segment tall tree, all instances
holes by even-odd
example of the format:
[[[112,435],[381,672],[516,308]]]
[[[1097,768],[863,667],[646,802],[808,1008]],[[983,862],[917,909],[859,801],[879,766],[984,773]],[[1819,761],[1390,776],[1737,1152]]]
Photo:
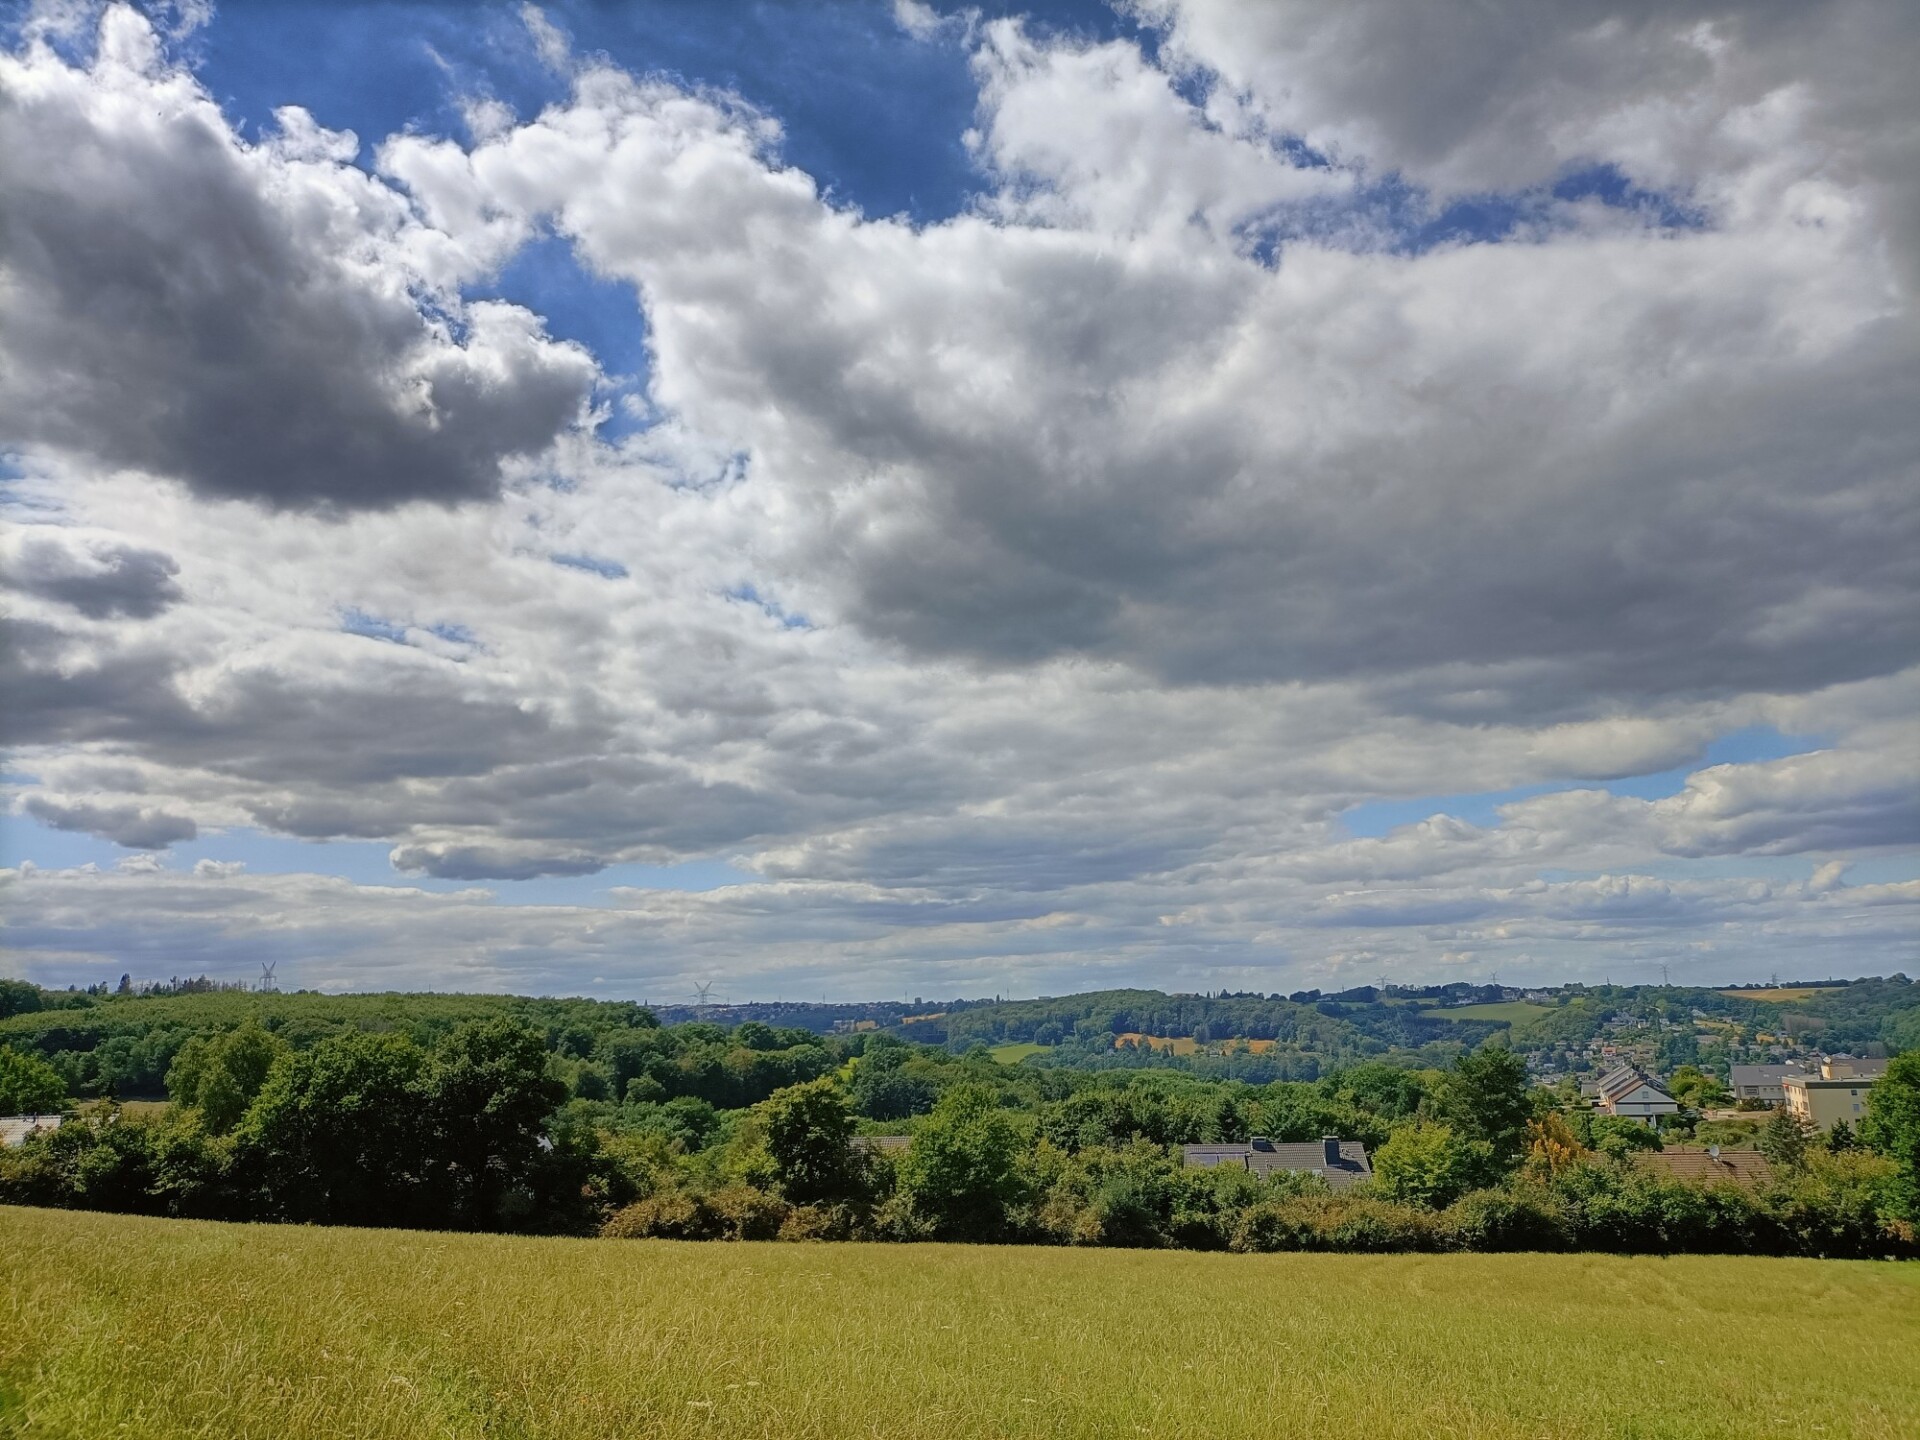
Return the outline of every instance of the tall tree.
[[[1889,1065],[1887,1073],[1868,1091],[1868,1112],[1859,1132],[1863,1141],[1890,1158],[1900,1167],[1894,1187],[1894,1200],[1903,1218],[1920,1222],[1920,1049],[1896,1057]]]
[[[220,1035],[191,1037],[176,1056],[166,1075],[167,1090],[177,1105],[198,1110],[207,1129],[216,1135],[232,1129],[262,1088],[274,1062],[289,1047],[251,1017],[237,1027]]]
[[[433,1158],[424,1075],[428,1058],[407,1036],[349,1031],[323,1038],[311,1050],[282,1055],[236,1131],[235,1172],[257,1180],[261,1207],[274,1218],[329,1223],[396,1225],[424,1223],[437,1218],[424,1198]]]
[[[1486,1144],[1494,1166],[1505,1171],[1518,1164],[1523,1152],[1527,1123],[1532,1116],[1525,1059],[1504,1046],[1489,1044],[1460,1057],[1441,1085],[1438,1099],[1440,1116],[1464,1138]]]
[[[765,1128],[766,1145],[776,1167],[777,1182],[785,1198],[799,1204],[831,1203],[855,1198],[862,1187],[858,1157],[850,1143],[854,1122],[852,1103],[834,1079],[827,1077],[779,1090],[755,1109]]]
[[[466,1023],[454,1030],[434,1056],[425,1080],[427,1115],[439,1163],[436,1199],[454,1224],[481,1228],[499,1223],[509,1192],[528,1186],[541,1160],[544,1123],[566,1096],[566,1086],[548,1075],[544,1036],[508,1019]]]
[[[913,1140],[900,1167],[900,1186],[916,1214],[945,1239],[1003,1239],[1010,1207],[1020,1199],[1023,1188],[1016,1164],[1021,1148],[1020,1132],[989,1087],[961,1084],[944,1095]]]

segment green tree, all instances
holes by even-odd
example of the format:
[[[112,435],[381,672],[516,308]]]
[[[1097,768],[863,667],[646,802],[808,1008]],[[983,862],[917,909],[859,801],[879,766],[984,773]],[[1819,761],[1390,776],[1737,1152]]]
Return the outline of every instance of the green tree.
[[[1731,1104],[1733,1097],[1725,1085],[1715,1076],[1705,1072],[1695,1065],[1681,1065],[1671,1073],[1668,1089],[1675,1100],[1694,1109],[1705,1109]]]
[[[0,1020],[14,1015],[38,1012],[44,1008],[45,1002],[39,987],[29,982],[0,977]]]
[[[1593,1118],[1589,1131],[1592,1149],[1617,1161],[1623,1160],[1635,1153],[1645,1151],[1658,1151],[1664,1148],[1660,1135],[1654,1127],[1634,1118],[1623,1116],[1601,1115]]]
[[[454,1225],[486,1228],[504,1221],[503,1205],[514,1192],[527,1190],[542,1162],[545,1121],[567,1096],[566,1086],[548,1075],[544,1036],[509,1019],[466,1023],[456,1028],[434,1055],[424,1082],[428,1123],[439,1166],[440,1203]]]
[[[42,1114],[64,1110],[67,1100],[67,1088],[59,1073],[39,1057],[0,1046],[0,1115]]]
[[[191,1037],[176,1056],[166,1075],[167,1089],[177,1105],[198,1110],[207,1129],[216,1135],[231,1130],[258,1094],[275,1060],[288,1049],[284,1042],[250,1018],[237,1027],[222,1034]]]
[[[423,1224],[435,1218],[424,1199],[432,1161],[425,1076],[427,1057],[407,1036],[347,1031],[321,1039],[311,1050],[281,1055],[235,1133],[235,1173],[253,1186],[257,1206],[269,1217],[310,1222],[385,1225]]]
[[[1920,1222],[1920,1049],[1898,1056],[1890,1064],[1887,1072],[1868,1092],[1868,1112],[1859,1131],[1862,1140],[1898,1165],[1898,1174],[1892,1184],[1892,1200],[1902,1218]]]
[[[1009,1209],[1022,1198],[1024,1188],[1016,1166],[1023,1145],[1019,1129],[989,1087],[968,1084],[954,1087],[945,1094],[914,1138],[899,1167],[899,1188],[916,1215],[944,1239],[1004,1239]]]
[[[778,1185],[785,1198],[797,1204],[832,1203],[856,1198],[861,1188],[860,1160],[850,1143],[855,1118],[850,1100],[832,1077],[822,1078],[780,1090],[754,1109],[765,1129],[765,1144],[774,1164]]]
[[[1465,1139],[1449,1125],[1425,1120],[1399,1126],[1373,1156],[1373,1169],[1378,1183],[1391,1197],[1402,1202],[1442,1208],[1477,1185],[1491,1163],[1486,1141]]]
[[[1485,1143],[1492,1163],[1499,1170],[1509,1170],[1519,1163],[1524,1147],[1527,1122],[1532,1118],[1525,1059],[1502,1046],[1490,1044],[1460,1057],[1439,1088],[1438,1115],[1464,1139]]]
[[[1787,1109],[1781,1108],[1774,1111],[1760,1133],[1758,1145],[1764,1157],[1773,1165],[1792,1170],[1803,1168],[1810,1140],[1810,1130],[1806,1123]]]

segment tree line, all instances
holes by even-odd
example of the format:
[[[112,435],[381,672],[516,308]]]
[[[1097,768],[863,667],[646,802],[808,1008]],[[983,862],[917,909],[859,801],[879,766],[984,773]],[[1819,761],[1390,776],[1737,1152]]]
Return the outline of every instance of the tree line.
[[[1860,1131],[1813,1141],[1780,1115],[1760,1135],[1775,1161],[1773,1180],[1757,1188],[1704,1187],[1665,1178],[1637,1159],[1658,1133],[1585,1111],[1574,1092],[1531,1085],[1523,1059],[1498,1043],[1461,1053],[1446,1067],[1362,1060],[1305,1080],[1253,1083],[1164,1070],[1102,1071],[997,1064],[979,1047],[962,1054],[875,1034],[824,1037],[762,1024],[660,1026],[640,1008],[467,996],[396,998],[203,995],[131,1002],[173,1039],[162,1082],[173,1103],[160,1114],[96,1102],[54,1132],[0,1154],[0,1201],[212,1218],[695,1238],[941,1239],[1233,1249],[1583,1248],[1863,1255],[1913,1254],[1920,1211],[1920,1053],[1897,1059]],[[1375,1160],[1371,1181],[1335,1194],[1315,1177],[1185,1168],[1177,1146],[1252,1137],[1311,1142],[1329,1133],[1366,1142]],[[58,1049],[24,1048],[0,1030],[0,1111],[73,1108]],[[1687,1115],[1679,1132],[1711,1139],[1715,1125]],[[877,1133],[905,1136],[905,1146],[874,1144]],[[98,1044],[135,1037],[110,1026]]]

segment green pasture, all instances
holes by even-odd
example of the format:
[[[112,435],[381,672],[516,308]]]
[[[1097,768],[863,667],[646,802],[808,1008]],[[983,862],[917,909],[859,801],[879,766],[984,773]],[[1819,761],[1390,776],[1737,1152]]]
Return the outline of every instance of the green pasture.
[[[539,1440],[627,1437],[1437,1437],[1912,1437],[1920,1430],[1920,1265],[1724,1257],[1234,1255],[982,1247],[598,1241],[216,1224],[0,1208],[0,1436],[296,1440],[486,1436]]]
[[[1499,1023],[1519,1024],[1553,1012],[1558,1007],[1535,1004],[1524,1000],[1443,1008],[1424,1009],[1421,1013],[1426,1018],[1455,1021],[1479,1021]]]
[[[1018,1064],[1029,1056],[1047,1053],[1051,1047],[1029,1042],[1013,1042],[990,1047],[989,1053],[996,1062],[1008,1065]]]

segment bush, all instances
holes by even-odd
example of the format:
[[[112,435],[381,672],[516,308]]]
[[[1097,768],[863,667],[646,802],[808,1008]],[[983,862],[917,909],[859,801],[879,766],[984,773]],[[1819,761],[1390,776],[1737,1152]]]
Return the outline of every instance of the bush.
[[[1304,1195],[1282,1200],[1262,1202],[1243,1212],[1229,1248],[1242,1253],[1299,1250],[1377,1253],[1441,1249],[1442,1233],[1433,1215],[1425,1210],[1366,1195]]]
[[[1442,1232],[1453,1249],[1486,1252],[1563,1250],[1569,1243],[1566,1218],[1550,1196],[1542,1192],[1520,1190],[1481,1190],[1468,1193],[1449,1207],[1440,1218]]]
[[[700,1195],[681,1190],[663,1191],[622,1208],[601,1227],[600,1234],[608,1238],[657,1238],[691,1240],[769,1240],[778,1237],[794,1210],[780,1199],[747,1185],[731,1185]]]

